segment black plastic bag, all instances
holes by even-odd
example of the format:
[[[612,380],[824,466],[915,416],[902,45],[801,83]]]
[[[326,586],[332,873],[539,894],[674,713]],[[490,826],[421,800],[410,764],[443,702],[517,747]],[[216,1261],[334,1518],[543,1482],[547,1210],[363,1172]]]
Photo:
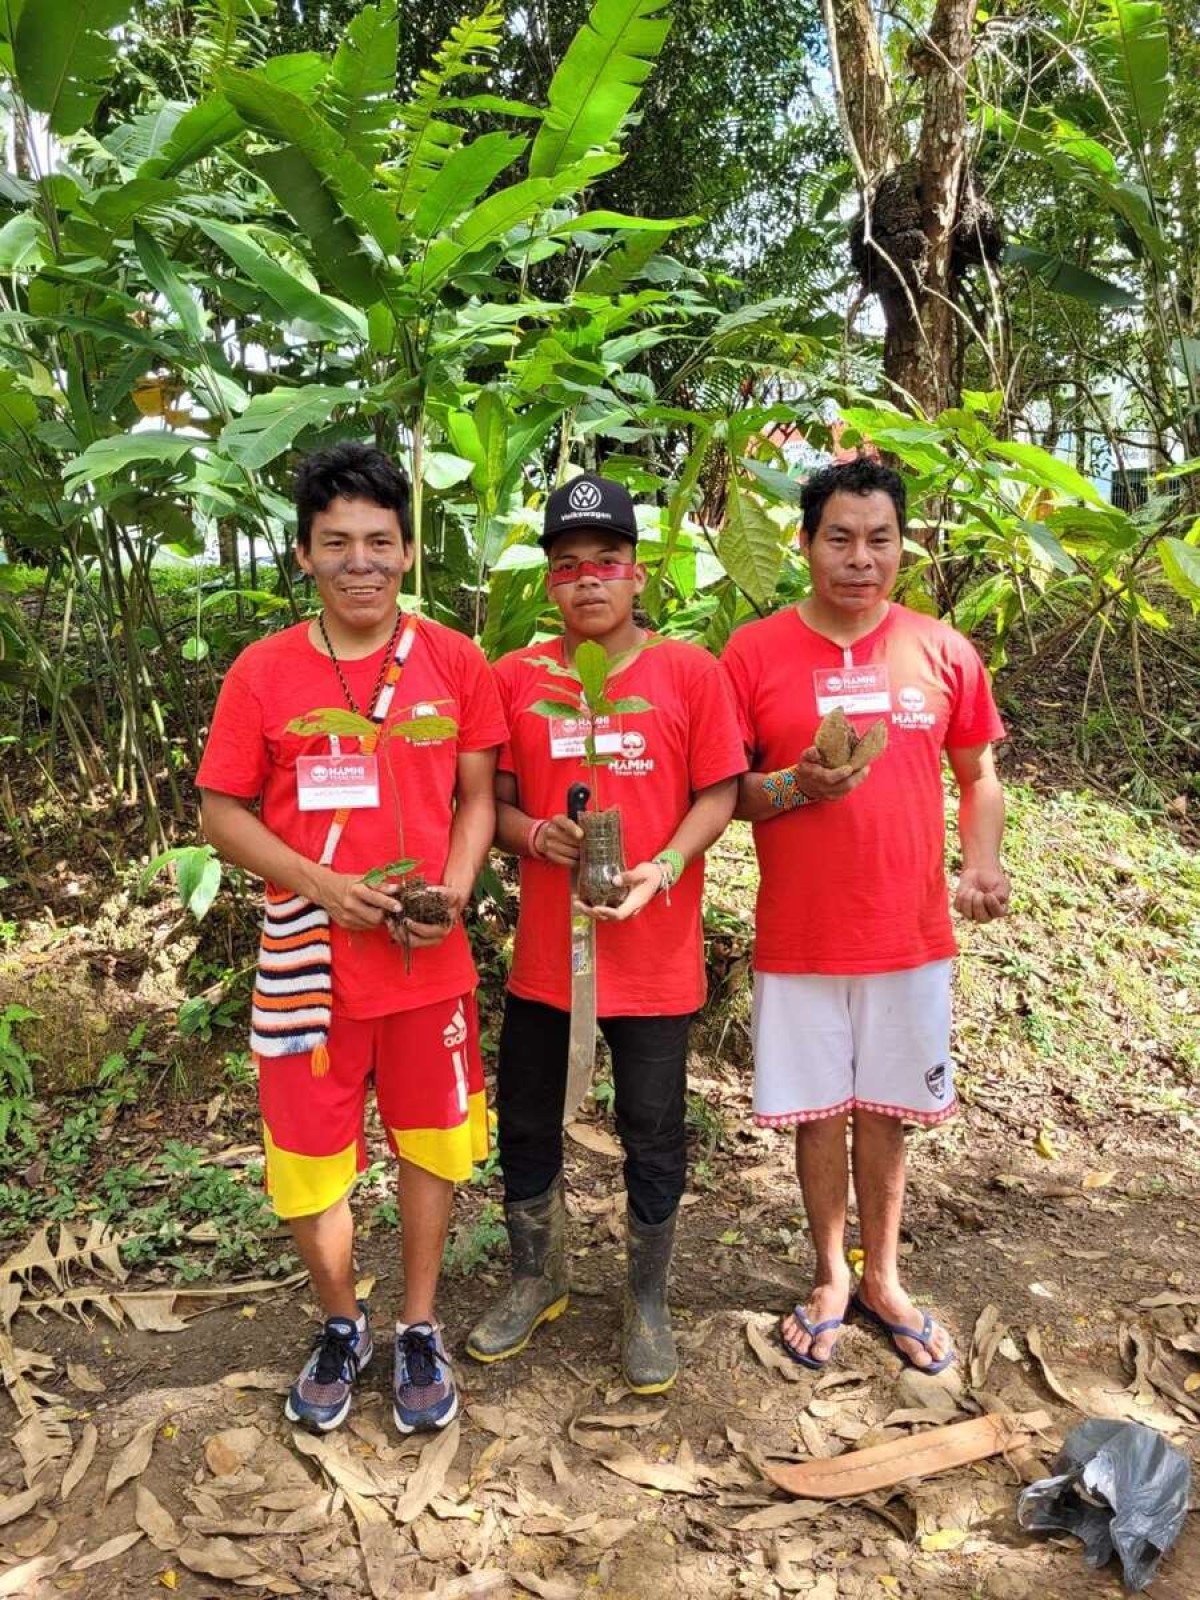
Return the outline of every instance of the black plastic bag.
[[[1053,1465],[1056,1476],[1037,1481],[1022,1492],[1018,1504],[1018,1522],[1029,1531],[1067,1531],[1081,1538],[1089,1567],[1103,1567],[1115,1552],[1121,1560],[1126,1587],[1137,1592],[1147,1586],[1163,1556],[1177,1539],[1187,1514],[1190,1479],[1188,1458],[1153,1430],[1138,1423],[1090,1419],[1072,1431]]]

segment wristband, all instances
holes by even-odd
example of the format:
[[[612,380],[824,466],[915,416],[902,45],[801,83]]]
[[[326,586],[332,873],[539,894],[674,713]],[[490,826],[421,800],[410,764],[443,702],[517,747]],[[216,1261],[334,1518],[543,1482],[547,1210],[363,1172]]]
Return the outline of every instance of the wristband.
[[[783,812],[798,808],[811,802],[811,798],[800,789],[796,767],[792,767],[773,772],[767,775],[764,781],[764,792],[770,804],[776,811]]]
[[[550,819],[542,818],[534,821],[529,828],[526,839],[526,854],[536,859],[545,859],[543,853],[538,847],[538,839],[542,830],[548,827]]]
[[[682,853],[673,849],[663,849],[653,858],[655,864],[659,866],[662,879],[660,890],[669,891],[678,881],[684,869],[685,863]]]

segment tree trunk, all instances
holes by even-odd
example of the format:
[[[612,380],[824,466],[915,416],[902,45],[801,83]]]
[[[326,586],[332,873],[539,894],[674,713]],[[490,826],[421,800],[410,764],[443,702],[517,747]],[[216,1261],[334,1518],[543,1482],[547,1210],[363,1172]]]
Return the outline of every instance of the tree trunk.
[[[863,281],[880,296],[885,319],[884,363],[886,375],[914,407],[934,416],[957,398],[962,320],[958,309],[959,271],[955,254],[955,231],[964,185],[967,125],[966,78],[971,56],[975,0],[938,0],[927,36],[913,45],[908,59],[913,75],[924,84],[921,125],[914,158],[901,169],[897,168],[897,132],[891,124],[892,94],[870,0],[824,0],[839,111],[858,174],[865,224],[863,250],[871,254]],[[871,218],[881,177],[892,172],[899,192],[911,180],[913,215],[905,221],[902,251],[891,247],[891,236]]]

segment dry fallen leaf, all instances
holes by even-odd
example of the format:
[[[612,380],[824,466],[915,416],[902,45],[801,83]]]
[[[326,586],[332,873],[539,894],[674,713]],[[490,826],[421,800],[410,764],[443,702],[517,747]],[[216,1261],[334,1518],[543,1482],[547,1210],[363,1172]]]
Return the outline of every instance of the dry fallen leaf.
[[[745,1326],[747,1340],[753,1352],[765,1367],[780,1374],[788,1382],[800,1382],[802,1378],[801,1366],[791,1360],[775,1340],[773,1327],[774,1319],[763,1319],[752,1316],[748,1317]],[[773,1329],[769,1335],[763,1325],[764,1321]]]
[[[47,1483],[42,1483],[0,1500],[0,1527],[19,1520],[33,1510],[48,1493],[51,1486]]]
[[[411,1475],[395,1508],[395,1519],[402,1523],[412,1522],[442,1489],[460,1443],[460,1420],[456,1418],[447,1428],[423,1448],[418,1465]]]
[[[767,1531],[787,1526],[796,1522],[813,1520],[820,1516],[828,1514],[828,1502],[809,1500],[796,1500],[785,1503],[773,1504],[759,1510],[752,1511],[733,1524],[734,1530],[740,1532]]]
[[[43,1580],[50,1577],[75,1555],[79,1546],[71,1546],[66,1549],[55,1553],[42,1555],[0,1572],[0,1597],[13,1597],[17,1600],[30,1600],[31,1596],[43,1594],[44,1590]]]
[[[140,1528],[132,1531],[116,1535],[91,1551],[73,1561],[70,1567],[70,1572],[80,1572],[110,1560],[123,1553],[142,1539],[143,1533]]]
[[[574,1481],[574,1475],[568,1467],[562,1454],[557,1445],[551,1443],[549,1447],[548,1458],[550,1469],[557,1485],[561,1487],[569,1484]]]
[[[105,1485],[104,1498],[105,1504],[121,1486],[142,1473],[150,1461],[159,1421],[156,1417],[143,1424],[112,1461]]]
[[[582,1591],[577,1583],[561,1576],[542,1578],[535,1573],[522,1571],[512,1573],[513,1580],[522,1588],[543,1600],[577,1600]]]
[[[1077,1399],[1063,1381],[1059,1379],[1048,1364],[1043,1350],[1040,1330],[1035,1325],[1026,1330],[1026,1340],[1030,1353],[1040,1365],[1045,1382],[1055,1395],[1076,1409],[1083,1409]]]
[[[1007,1328],[999,1319],[999,1307],[994,1304],[987,1304],[982,1310],[977,1320],[973,1334],[969,1367],[971,1384],[976,1390],[984,1385],[1001,1342],[1007,1332]]]
[[[193,1571],[209,1576],[233,1581],[258,1576],[262,1570],[260,1563],[243,1548],[239,1548],[224,1538],[215,1538],[196,1545],[178,1548],[176,1559]]]
[[[1050,1130],[1042,1128],[1039,1132],[1034,1142],[1034,1147],[1039,1156],[1052,1161],[1058,1158],[1059,1153],[1053,1141]]]
[[[290,1387],[293,1380],[292,1376],[286,1372],[263,1369],[256,1369],[248,1371],[238,1372],[225,1375],[219,1382],[225,1387],[237,1390],[263,1390],[273,1392],[286,1393]]]
[[[580,1425],[617,1429],[646,1427],[658,1424],[668,1413],[669,1407],[664,1406],[656,1410],[636,1411],[622,1411],[582,1415],[577,1420]]]
[[[62,1479],[60,1490],[60,1499],[65,1501],[85,1475],[93,1460],[98,1442],[98,1433],[96,1427],[90,1422],[84,1425],[80,1441]]]
[[[1089,1171],[1085,1173],[1080,1186],[1085,1190],[1094,1190],[1106,1187],[1112,1183],[1117,1177],[1117,1169],[1101,1171]]]
[[[97,1394],[106,1392],[107,1387],[105,1383],[95,1376],[85,1364],[68,1361],[66,1365],[67,1375],[69,1380],[73,1386],[83,1392]]]
[[[249,1462],[262,1446],[264,1436],[256,1426],[248,1425],[243,1427],[225,1430],[208,1438],[204,1447],[205,1459],[210,1471],[217,1477],[231,1476]]]
[[[573,1141],[594,1153],[613,1159],[622,1159],[623,1151],[617,1140],[605,1130],[591,1123],[573,1122],[566,1125],[565,1131]]]
[[[43,1513],[44,1520],[37,1523],[33,1532],[23,1538],[10,1538],[8,1542],[10,1550],[23,1560],[27,1560],[41,1554],[55,1539],[59,1531],[60,1524],[53,1516]]]
[[[136,1493],[135,1519],[140,1529],[149,1537],[155,1548],[162,1552],[174,1550],[182,1540],[179,1531],[173,1518],[144,1484],[138,1483]]]
[[[629,1451],[598,1457],[601,1464],[613,1473],[641,1486],[668,1492],[695,1495],[706,1492],[694,1473],[675,1464],[650,1462]]]

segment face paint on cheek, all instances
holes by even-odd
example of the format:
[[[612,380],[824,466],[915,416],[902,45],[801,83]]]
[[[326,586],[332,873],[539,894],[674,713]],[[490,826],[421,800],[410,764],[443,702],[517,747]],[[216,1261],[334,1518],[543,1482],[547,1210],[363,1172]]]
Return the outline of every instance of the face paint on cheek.
[[[549,571],[548,582],[551,589],[573,583],[585,576],[594,576],[603,582],[630,581],[636,578],[636,565],[632,563],[583,561],[574,567]]]
[[[403,557],[399,554],[392,556],[374,556],[359,562],[346,553],[322,557],[312,555],[311,559],[314,575],[328,579],[335,579],[346,574],[377,576],[389,581],[404,574]]]

